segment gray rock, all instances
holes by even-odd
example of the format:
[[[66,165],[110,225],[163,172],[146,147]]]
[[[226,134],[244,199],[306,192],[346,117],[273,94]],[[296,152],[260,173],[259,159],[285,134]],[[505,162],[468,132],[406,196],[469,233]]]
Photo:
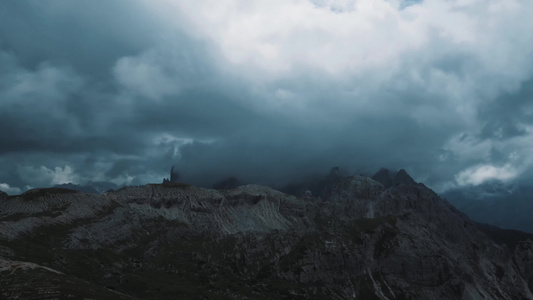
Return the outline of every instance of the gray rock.
[[[379,182],[383,184],[384,188],[386,189],[393,185],[392,182],[392,178],[389,170],[385,168],[381,168],[380,170],[371,177],[372,179]]]
[[[203,298],[253,299],[258,298],[283,299],[532,299],[533,261],[533,243],[525,233],[514,245],[494,239],[477,225],[422,184],[416,184],[404,171],[398,174],[397,184],[386,189],[382,183],[364,176],[346,177],[332,187],[326,202],[309,193],[301,199],[261,185],[247,185],[229,190],[205,189],[178,183],[130,187],[100,195],[50,190],[38,190],[15,197],[5,198],[0,204],[0,295],[52,295],[56,298],[86,295],[89,290],[92,298],[194,299]],[[39,284],[28,284],[34,278],[39,278]]]
[[[392,185],[394,186],[402,184],[407,185],[412,185],[416,184],[416,183],[404,169],[400,169],[402,170],[399,170],[392,180]]]

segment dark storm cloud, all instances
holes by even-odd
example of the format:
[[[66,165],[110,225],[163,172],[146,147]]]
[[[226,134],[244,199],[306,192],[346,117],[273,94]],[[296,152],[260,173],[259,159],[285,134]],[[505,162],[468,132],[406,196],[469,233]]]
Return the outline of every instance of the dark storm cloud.
[[[34,167],[44,174],[59,167],[71,166],[79,175],[79,180],[87,180],[96,175],[97,167],[83,164],[85,157],[104,155],[113,161],[113,156],[144,155],[145,136],[141,133],[133,134],[130,125],[128,108],[116,101],[116,89],[109,70],[120,57],[137,52],[149,47],[156,30],[156,19],[147,17],[138,7],[129,5],[128,1],[115,1],[111,3],[56,1],[19,1],[0,4],[0,116],[0,150],[3,168],[0,181],[23,188],[27,184],[47,185],[59,182],[60,178],[41,181],[27,176],[22,170],[27,167]],[[122,19],[115,18],[120,11]]]
[[[251,128],[241,136],[227,138],[219,142],[190,144],[182,148],[182,160],[180,165],[185,179],[196,180],[203,185],[225,176],[233,175],[251,182],[262,182],[279,185],[306,175],[322,174],[332,166],[340,165],[355,173],[372,174],[381,164],[397,169],[406,161],[421,161],[408,166],[411,168],[424,169],[421,158],[428,159],[437,156],[438,149],[428,144],[434,142],[435,138],[431,133],[421,131],[415,123],[399,118],[391,118],[387,120],[377,120],[362,117],[356,121],[347,123],[341,128],[323,128],[319,125],[308,124],[304,126],[285,122],[270,122],[263,128]],[[392,140],[390,136],[396,134]]]
[[[506,93],[497,98],[494,102],[480,108],[480,119],[486,122],[481,133],[481,138],[491,138],[510,139],[514,137],[523,136],[528,134],[523,125],[533,125],[533,80],[531,79],[522,83],[517,91],[513,93]]]
[[[395,4],[377,0],[366,6],[357,1],[272,2],[268,6],[260,1],[217,3],[160,1],[149,5],[140,1],[10,1],[0,4],[0,189],[14,193],[27,188],[71,182],[82,184],[96,180],[120,184],[141,184],[160,181],[168,174],[171,165],[176,164],[183,180],[208,186],[225,177],[236,176],[242,181],[280,185],[313,174],[323,173],[336,164],[354,173],[370,174],[382,166],[407,169],[415,178],[439,189],[496,179],[510,180],[528,171],[521,166],[533,166],[533,160],[527,150],[531,143],[531,59],[526,55],[533,47],[529,26],[514,24],[520,11],[528,11],[532,6],[520,1],[521,10],[501,4],[499,20],[489,8],[462,9],[461,3],[408,1]],[[471,21],[491,18],[499,25],[486,34]],[[516,39],[508,32],[519,32],[528,39]],[[488,47],[497,54],[488,56]],[[271,24],[274,15],[279,22]]]
[[[0,76],[1,85],[0,96],[0,145],[0,153],[45,151],[59,153],[65,153],[103,149],[124,152],[124,146],[130,143],[129,147],[140,146],[134,139],[126,140],[119,144],[107,136],[107,127],[105,134],[99,133],[98,124],[102,122],[110,122],[124,123],[120,115],[113,116],[113,120],[104,120],[100,118],[109,113],[118,107],[105,105],[99,95],[94,98],[83,78],[70,67],[64,67],[43,63],[35,69],[28,69],[21,66],[13,55],[3,52],[2,61],[5,70]],[[122,130],[119,126],[115,133],[120,134]]]
[[[147,15],[141,7],[125,0],[109,1],[66,1],[62,0],[40,1],[5,1],[0,4],[0,38],[1,44],[9,50],[17,54],[24,66],[33,67],[38,65],[45,61],[50,61],[68,64],[85,73],[96,74],[103,76],[107,75],[109,65],[122,56],[135,53],[146,48],[154,41],[154,37],[158,31],[156,18]]]

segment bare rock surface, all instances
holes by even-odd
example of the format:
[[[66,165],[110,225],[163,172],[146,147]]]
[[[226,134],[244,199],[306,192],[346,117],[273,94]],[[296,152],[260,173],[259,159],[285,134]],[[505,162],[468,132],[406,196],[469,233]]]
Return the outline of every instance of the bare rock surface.
[[[88,297],[100,299],[408,299],[533,299],[533,243],[528,234],[517,234],[512,242],[498,237],[499,229],[488,229],[472,221],[422,184],[414,182],[402,169],[395,177],[374,176],[376,180],[361,175],[342,178],[328,190],[327,201],[310,193],[298,198],[261,185],[247,185],[225,190],[205,189],[174,182],[126,188],[101,195],[89,194],[61,189],[42,189],[29,191],[21,195],[5,197],[0,201],[0,299],[42,299]],[[35,286],[28,290],[28,281]]]

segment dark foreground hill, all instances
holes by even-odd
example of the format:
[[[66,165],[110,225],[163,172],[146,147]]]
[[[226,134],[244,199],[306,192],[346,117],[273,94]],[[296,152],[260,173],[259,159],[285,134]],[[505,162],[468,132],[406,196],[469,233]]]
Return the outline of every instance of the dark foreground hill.
[[[0,195],[0,298],[5,299],[289,299],[533,299],[533,243],[530,235],[519,232],[505,232],[497,228],[478,225],[423,185],[404,179],[384,185],[367,177],[354,176],[344,178],[332,186],[325,202],[307,193],[300,199],[263,186],[249,185],[229,190],[211,190],[175,183],[126,188],[101,195],[81,193],[65,189],[43,189],[29,191],[19,196]]]

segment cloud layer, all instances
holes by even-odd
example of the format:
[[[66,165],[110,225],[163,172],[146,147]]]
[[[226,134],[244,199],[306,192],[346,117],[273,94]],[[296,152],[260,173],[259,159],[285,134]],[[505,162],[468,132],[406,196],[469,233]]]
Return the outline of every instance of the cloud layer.
[[[13,193],[33,187],[70,182],[82,184],[93,181],[106,181],[118,184],[138,184],[161,181],[175,163],[184,181],[207,186],[224,177],[237,176],[243,181],[278,185],[340,165],[355,173],[370,173],[382,166],[406,169],[417,179],[439,190],[465,185],[477,185],[489,180],[509,181],[529,176],[533,160],[530,149],[533,145],[533,87],[532,83],[533,59],[533,3],[523,0],[436,0],[414,1],[383,0],[211,1],[116,1],[103,7],[93,1],[5,2],[0,7],[0,189]]]

